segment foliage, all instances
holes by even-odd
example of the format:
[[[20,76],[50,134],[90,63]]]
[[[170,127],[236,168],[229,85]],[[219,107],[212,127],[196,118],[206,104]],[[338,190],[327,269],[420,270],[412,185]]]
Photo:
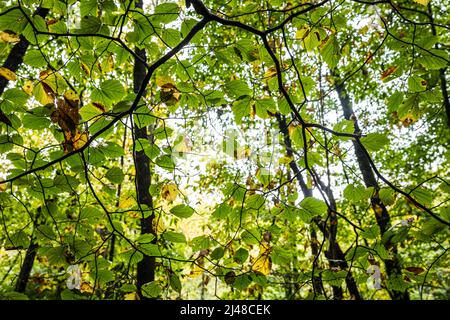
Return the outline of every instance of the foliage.
[[[449,299],[450,154],[450,104],[447,90],[450,34],[447,5],[434,0],[362,1],[288,1],[210,0],[172,1],[101,1],[13,0],[0,3],[0,180],[0,298],[5,299],[215,299]],[[139,266],[153,258],[154,278],[141,285],[138,280]],[[141,186],[142,167],[149,169],[149,186]],[[32,266],[25,279],[27,260]],[[144,74],[139,74],[137,65],[143,66]]]

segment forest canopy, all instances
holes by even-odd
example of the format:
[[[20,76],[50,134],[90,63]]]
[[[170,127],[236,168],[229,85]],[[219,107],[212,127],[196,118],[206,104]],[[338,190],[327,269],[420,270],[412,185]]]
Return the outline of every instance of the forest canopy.
[[[449,299],[450,153],[450,107],[447,70],[450,59],[450,3],[433,0],[179,0],[2,0],[0,8],[0,299],[126,300],[159,299],[414,300]]]

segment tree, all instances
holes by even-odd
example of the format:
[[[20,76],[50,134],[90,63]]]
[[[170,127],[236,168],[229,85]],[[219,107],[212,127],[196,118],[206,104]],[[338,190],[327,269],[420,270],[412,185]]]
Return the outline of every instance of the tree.
[[[5,1],[0,8],[0,205],[2,231],[0,235],[0,297],[8,299],[214,299],[388,299],[399,300],[448,298],[448,259],[450,215],[449,152],[450,108],[447,84],[449,29],[446,5],[428,0],[368,1],[201,1],[91,1]]]

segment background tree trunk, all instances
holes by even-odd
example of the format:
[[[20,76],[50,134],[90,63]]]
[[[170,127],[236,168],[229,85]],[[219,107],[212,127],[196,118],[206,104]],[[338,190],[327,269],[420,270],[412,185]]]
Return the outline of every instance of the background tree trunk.
[[[141,151],[135,152],[136,180],[136,187],[138,204],[147,206],[146,210],[153,209],[153,200],[149,192],[149,188],[151,183],[151,179],[150,160],[142,149]],[[137,264],[137,283],[138,293],[141,299],[146,299],[142,294],[141,288],[144,284],[153,281],[155,276],[155,258],[150,256],[144,255],[143,259]],[[135,61],[133,73],[134,79],[134,92],[138,93],[146,74],[146,68],[144,64],[136,58]],[[141,234],[154,234],[152,226],[154,216],[153,213],[147,217],[140,218]],[[149,139],[149,135],[146,127],[138,128],[135,124],[134,131],[135,140],[140,139]],[[145,61],[146,57],[145,49],[136,48],[135,53]],[[136,3],[136,8],[142,8],[142,0],[137,2]]]

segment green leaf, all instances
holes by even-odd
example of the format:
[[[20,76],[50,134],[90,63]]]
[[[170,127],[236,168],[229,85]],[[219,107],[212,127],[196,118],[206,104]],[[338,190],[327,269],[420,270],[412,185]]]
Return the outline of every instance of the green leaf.
[[[290,263],[292,254],[290,251],[281,247],[274,247],[272,252],[271,255],[272,262],[275,264],[282,265],[286,265]]]
[[[210,256],[212,260],[217,260],[221,259],[224,255],[225,251],[222,247],[216,247],[212,252]]]
[[[121,291],[125,293],[135,292],[137,289],[135,285],[133,284],[125,283],[127,284],[123,284],[119,289]]]
[[[404,99],[403,93],[400,92],[400,91],[396,91],[389,97],[387,105],[388,107],[388,111],[392,113],[393,112],[398,110]]]
[[[409,286],[403,279],[403,277],[399,276],[391,276],[387,281],[387,286],[390,290],[401,291],[399,292],[404,292]]]
[[[141,287],[141,291],[143,296],[149,298],[155,298],[159,296],[162,290],[161,288],[156,281],[153,281],[145,284]]]
[[[83,16],[80,20],[80,29],[75,30],[76,32],[83,33],[97,33],[100,29],[102,24],[99,18],[90,15],[88,16]]]
[[[35,233],[38,240],[45,240],[43,241],[55,240],[56,238],[56,236],[51,227],[47,225],[41,225],[37,227]]]
[[[191,246],[193,251],[198,251],[202,250],[207,249],[210,247],[210,241],[209,237],[205,236],[200,236],[193,238],[191,241]]]
[[[232,209],[229,205],[225,203],[220,203],[214,211],[213,216],[214,217],[218,219],[224,219],[230,215]]]
[[[417,187],[419,188],[415,188],[411,193],[411,196],[417,201],[422,204],[426,206],[429,206],[432,202],[434,198],[433,193],[429,190],[424,187]]]
[[[386,136],[386,135],[379,133],[371,133],[366,136],[360,139],[361,143],[365,146],[367,150],[372,151],[377,151],[381,149],[386,145],[389,144],[389,140]]]
[[[187,242],[185,237],[184,234],[170,231],[166,231],[163,235],[164,239],[170,242],[177,243],[185,243]]]
[[[265,119],[269,117],[269,116],[268,112],[275,113],[276,111],[276,106],[274,100],[271,98],[266,98],[264,99],[260,99],[256,100],[255,104],[255,108],[256,116],[257,114],[260,118]]]
[[[28,236],[23,230],[10,234],[6,237],[6,240],[5,247],[10,248],[16,249],[21,248],[25,249],[28,247],[30,240]]]
[[[102,114],[103,114],[103,111],[99,108],[95,106],[91,103],[89,103],[81,108],[79,112],[79,113],[84,121],[88,121],[93,119]]]
[[[292,111],[287,101],[284,97],[278,100],[278,108],[280,113],[284,115],[289,115]]]
[[[379,197],[382,202],[386,205],[392,205],[395,201],[395,191],[390,188],[383,188],[379,190]]]
[[[174,274],[171,274],[169,278],[170,285],[172,289],[180,294],[181,294],[182,286],[181,282],[178,276]]]
[[[251,107],[251,99],[247,97],[248,98],[241,99],[234,102],[232,106],[232,111],[234,115],[236,124],[240,125],[242,122],[242,118],[243,118],[250,115]]]
[[[449,54],[446,51],[437,49],[430,49],[429,52],[433,54],[425,53],[417,60],[424,66],[424,67],[430,70],[436,70],[445,68],[447,66],[449,58]]]
[[[112,159],[117,158],[124,155],[124,151],[122,147],[114,142],[108,141],[98,147],[101,151],[107,158]]]
[[[12,10],[4,14],[0,15],[0,30],[9,30],[14,32],[19,33],[24,29],[28,22],[26,18],[19,9],[15,9],[17,10]],[[25,10],[29,12],[27,14],[29,17],[31,13],[27,10]],[[4,11],[3,9],[2,7],[2,11]]]
[[[338,271],[325,270],[322,274],[322,280],[330,285],[335,286],[341,286],[343,283],[347,275],[347,271],[344,270]]]
[[[173,171],[175,167],[175,164],[171,156],[166,154],[159,157],[155,160],[156,165],[157,165],[162,168],[169,171]]]
[[[355,185],[351,184],[352,185],[348,185],[344,190],[343,194],[345,198],[351,202],[357,202],[363,199],[365,194],[365,189],[363,186],[359,185]]]
[[[234,260],[238,263],[242,264],[243,263],[248,259],[249,255],[249,251],[243,248],[239,248],[236,252],[234,258]]]
[[[318,29],[311,29],[307,34],[303,41],[305,41],[303,43],[306,50],[311,51],[317,47],[321,42],[320,33]]]
[[[248,197],[247,196],[245,203],[247,208],[249,209],[260,210],[263,205],[265,201],[265,198],[262,196],[258,194],[254,194]]]
[[[144,234],[140,235],[136,241],[137,243],[142,244],[146,244],[150,243],[155,239],[155,235],[148,233],[146,234]]]
[[[47,62],[40,51],[38,50],[30,50],[25,54],[23,62],[33,67],[40,68],[47,66]]]
[[[92,102],[96,102],[110,106],[112,103],[117,102],[122,98],[123,98],[125,94],[125,90],[121,83],[117,80],[106,80],[100,84],[100,88],[96,88],[92,90],[91,97]]]
[[[261,238],[261,234],[258,231],[254,229],[255,230],[244,230],[241,235],[241,238],[244,243],[252,245],[258,245]]]
[[[340,53],[340,49],[339,44],[335,36],[331,35],[326,43],[321,47],[320,52],[322,57],[328,65],[330,69],[336,67],[340,59],[341,54]]]
[[[114,275],[112,271],[106,269],[102,269],[97,272],[98,273],[93,272],[93,278],[97,281],[102,285],[103,285],[114,280]]]
[[[178,17],[180,13],[180,8],[176,3],[170,2],[166,2],[168,3],[162,3],[155,7],[154,15],[152,15],[152,21],[161,23],[166,24],[176,20]]]
[[[143,253],[148,256],[160,256],[161,254],[160,250],[157,244],[147,243],[140,243],[138,247],[142,252]]]
[[[327,212],[328,208],[325,202],[321,200],[311,197],[305,197],[300,204],[301,208],[305,210],[314,216],[321,215],[325,214]]]
[[[225,85],[228,95],[232,98],[238,99],[247,96],[251,96],[253,95],[253,91],[248,87],[247,83],[242,80],[231,80]]]
[[[108,170],[105,176],[108,180],[115,184],[120,184],[123,182],[124,178],[124,175],[123,170],[117,167],[112,167],[112,168]]]
[[[25,128],[40,130],[47,128],[50,126],[51,122],[49,119],[42,116],[35,115],[30,113],[25,113],[22,119],[22,123]]]
[[[192,207],[182,204],[180,204],[170,209],[170,212],[175,215],[182,218],[188,218],[192,216],[195,211]]]
[[[385,260],[390,258],[390,256],[388,252],[382,243],[377,243],[373,248],[379,256],[381,259]]]
[[[427,81],[422,78],[418,76],[412,76],[408,78],[408,89],[412,92],[419,92],[424,91],[427,87]]]
[[[366,239],[376,239],[380,234],[380,230],[378,226],[377,225],[373,225],[369,228],[366,228],[362,233],[361,231],[361,236]]]
[[[65,247],[63,246],[58,246],[56,247],[41,247],[39,250],[40,254],[47,257],[49,264],[56,266],[63,266],[67,265],[67,262],[65,256]]]
[[[161,152],[159,148],[156,144],[151,144],[148,139],[138,139],[136,142],[136,146],[135,150],[138,152],[142,150],[144,150],[145,154],[150,158],[148,159],[154,160]]]
[[[120,255],[121,260],[125,262],[128,265],[135,265],[143,259],[143,254],[140,252],[136,250],[130,250],[125,252]]]
[[[348,120],[344,119],[336,124],[333,128],[333,130],[337,132],[353,134],[355,130],[354,126],[354,122],[352,120]],[[338,139],[343,140],[348,140],[351,138],[349,137],[338,137]]]
[[[238,290],[242,290],[246,288],[250,285],[252,281],[250,275],[246,273],[236,277],[235,281],[233,282],[232,287],[236,288]]]
[[[167,28],[163,30],[161,34],[161,37],[165,44],[172,48],[179,44],[181,40],[181,35],[179,31],[174,29]]]
[[[97,16],[98,2],[97,0],[81,0],[80,5],[80,14],[82,17],[90,15]]]

